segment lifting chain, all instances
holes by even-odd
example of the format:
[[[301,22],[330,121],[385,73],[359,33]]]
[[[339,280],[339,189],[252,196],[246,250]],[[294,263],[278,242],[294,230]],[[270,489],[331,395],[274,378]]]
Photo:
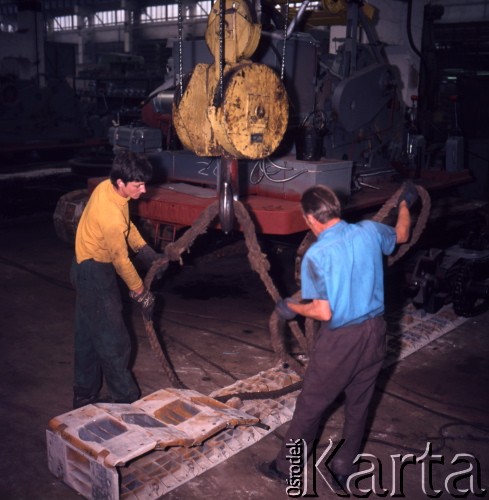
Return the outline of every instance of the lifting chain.
[[[284,30],[283,41],[282,57],[281,66],[281,81],[284,82],[285,71],[286,49],[287,39],[288,35],[287,33],[288,29],[289,11],[289,0],[287,0],[285,10]]]
[[[162,258],[153,263],[144,280],[145,286],[149,289],[156,274],[166,270],[170,261],[181,261],[181,255],[190,248],[198,236],[206,232],[211,223],[219,214],[219,200],[216,200],[204,210],[191,227],[176,241],[166,246]],[[248,251],[248,259],[252,268],[260,277],[267,291],[275,303],[280,299],[280,295],[269,274],[270,264],[265,254],[263,254],[257,239],[255,227],[246,207],[239,200],[233,200],[234,212],[243,232]],[[269,326],[272,346],[277,357],[285,366],[289,366],[303,377],[306,366],[287,352],[285,338],[285,324],[273,310],[269,322]],[[426,190],[420,186],[416,186],[422,205],[421,211],[414,226],[409,243],[400,246],[395,255],[389,258],[388,265],[392,265],[404,255],[419,239],[427,223],[431,206],[431,200]],[[165,373],[174,387],[181,388],[187,388],[178,378],[155,332],[153,322],[144,319],[145,328],[148,335],[151,347],[155,351]],[[297,321],[293,320],[288,322],[288,326],[304,352],[308,353],[312,345],[314,334],[316,330],[316,322],[308,317],[305,322],[305,333],[303,333]],[[238,396],[242,399],[259,399],[276,397],[300,388],[300,382],[276,391],[226,395],[222,401]],[[385,203],[372,220],[379,222],[384,221],[392,210],[396,208],[403,188],[399,188]],[[302,257],[307,249],[315,240],[308,231],[298,250],[298,260]],[[301,294],[300,289],[293,297],[300,300]]]
[[[183,0],[178,0],[178,28],[179,50],[179,78],[178,82],[179,94],[179,100],[181,100],[183,96]]]
[[[219,0],[219,7],[220,11],[219,16],[219,92],[220,102],[223,103],[224,91],[224,70],[225,48],[224,40],[225,32],[225,0]]]

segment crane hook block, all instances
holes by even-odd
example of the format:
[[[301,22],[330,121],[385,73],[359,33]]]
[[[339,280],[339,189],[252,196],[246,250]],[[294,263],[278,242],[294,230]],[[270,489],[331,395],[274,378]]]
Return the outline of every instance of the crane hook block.
[[[184,79],[186,83],[181,96],[173,102],[173,118],[175,129],[184,147],[192,151],[199,156],[220,156],[224,154],[235,158],[262,159],[272,154],[279,146],[287,129],[289,110],[286,89],[275,70],[264,64],[252,62],[248,59],[256,49],[261,35],[261,25],[253,24],[248,6],[244,0],[226,0],[224,19],[220,17],[220,2],[216,1],[209,16],[205,40],[214,58],[214,64],[197,64],[189,77]],[[221,51],[224,47],[224,61],[220,61]],[[220,20],[224,20],[224,29],[220,29]]]

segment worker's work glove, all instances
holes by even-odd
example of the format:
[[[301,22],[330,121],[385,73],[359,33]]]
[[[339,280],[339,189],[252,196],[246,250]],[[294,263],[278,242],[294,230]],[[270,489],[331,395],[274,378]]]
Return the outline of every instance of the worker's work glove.
[[[405,201],[409,210],[415,203],[419,197],[418,192],[415,185],[410,181],[405,181],[402,186],[403,189],[400,195],[398,203],[399,205],[403,201]]]
[[[278,300],[275,306],[275,311],[280,319],[285,320],[291,320],[295,318],[297,314],[296,312],[292,310],[289,306],[290,303],[299,303],[291,297],[283,299]]]
[[[129,296],[140,306],[144,319],[151,322],[154,308],[155,298],[149,289],[145,288],[139,295],[136,292],[132,291],[129,292]]]
[[[140,263],[143,268],[147,270],[151,268],[152,264],[162,256],[147,244],[139,250],[135,258],[138,263]]]

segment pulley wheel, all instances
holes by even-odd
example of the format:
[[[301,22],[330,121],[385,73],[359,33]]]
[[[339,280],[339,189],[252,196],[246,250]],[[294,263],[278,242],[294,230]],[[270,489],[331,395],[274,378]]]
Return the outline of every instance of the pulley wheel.
[[[224,75],[222,98],[219,85],[216,89],[213,102],[208,114],[215,135],[219,143],[228,154],[236,158],[260,159],[271,155],[277,148],[281,142],[286,130],[288,122],[288,100],[286,92],[281,80],[273,69],[263,64],[245,62],[230,68]]]

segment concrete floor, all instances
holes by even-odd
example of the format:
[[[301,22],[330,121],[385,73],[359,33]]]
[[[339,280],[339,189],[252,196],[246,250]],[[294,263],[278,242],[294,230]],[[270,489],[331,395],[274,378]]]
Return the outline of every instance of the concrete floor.
[[[75,296],[68,279],[72,249],[56,237],[50,214],[40,214],[1,224],[0,230],[0,260],[2,283],[0,290],[1,326],[0,366],[1,388],[0,424],[2,444],[0,455],[0,495],[2,499],[66,500],[80,498],[76,492],[55,478],[47,468],[45,431],[51,418],[71,410],[72,394],[73,321]],[[364,451],[378,457],[383,465],[383,486],[392,492],[391,455],[412,453],[418,457],[424,455],[428,442],[432,443],[433,453],[443,456],[443,463],[432,464],[432,486],[443,491],[441,498],[450,497],[443,486],[450,473],[467,467],[451,463],[457,454],[471,454],[480,465],[479,487],[488,489],[489,483],[489,336],[489,312],[465,323],[382,373],[375,396],[374,410]],[[275,365],[267,325],[273,304],[259,279],[250,269],[238,244],[236,253],[228,252],[218,258],[190,254],[181,268],[174,264],[162,283],[157,284],[158,300],[157,318],[171,359],[181,379],[189,386],[205,394]],[[273,457],[281,441],[286,424],[259,442],[167,494],[168,499],[220,498],[253,499],[288,498],[283,487],[262,477],[255,469],[256,464]],[[139,314],[127,301],[128,320],[135,345],[134,371],[144,396],[167,386],[168,382],[148,342]],[[405,498],[415,500],[429,497],[421,488],[422,466],[418,464],[406,467],[403,486]],[[319,449],[324,450],[329,438],[339,439],[342,422],[342,409],[339,403],[326,421]],[[310,497],[336,498],[319,476],[314,490],[309,488]],[[469,483],[464,479],[458,486],[465,487]]]

